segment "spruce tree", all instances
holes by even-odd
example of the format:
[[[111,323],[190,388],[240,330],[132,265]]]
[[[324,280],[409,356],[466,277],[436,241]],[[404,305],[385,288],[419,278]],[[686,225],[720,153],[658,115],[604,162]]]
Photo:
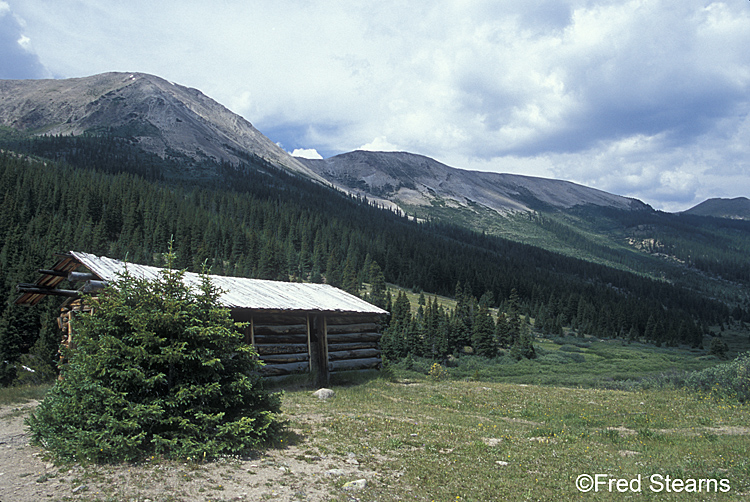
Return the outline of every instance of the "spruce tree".
[[[162,270],[157,280],[148,281],[125,274],[95,298],[84,298],[93,309],[91,314],[80,314],[74,321],[74,347],[66,349],[67,362],[61,367],[61,377],[29,419],[33,441],[48,449],[59,459],[100,462],[131,461],[154,455],[178,459],[208,458],[223,454],[241,454],[278,435],[283,427],[279,419],[280,396],[264,389],[254,348],[244,342],[227,310],[218,306],[220,292],[205,274],[198,290],[191,289],[183,281],[184,272],[171,269]],[[175,262],[171,252],[167,263]]]

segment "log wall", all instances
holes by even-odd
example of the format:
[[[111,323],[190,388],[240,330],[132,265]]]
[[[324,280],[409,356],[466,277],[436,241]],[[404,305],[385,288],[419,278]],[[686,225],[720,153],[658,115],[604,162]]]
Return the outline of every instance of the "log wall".
[[[375,316],[336,314],[319,314],[251,313],[247,311],[234,311],[233,318],[237,321],[248,322],[244,338],[256,348],[260,360],[265,363],[260,372],[267,376],[283,376],[295,374],[309,374],[317,385],[326,385],[331,372],[380,368],[381,362],[379,317]],[[64,335],[63,344],[67,345],[72,343],[70,324],[76,312],[87,309],[77,301],[63,310],[58,321]]]
[[[246,331],[246,339],[255,346],[260,359],[265,365],[261,370],[264,375],[274,376],[310,372],[309,330],[306,316],[253,316]]]
[[[329,373],[333,372],[377,368],[381,366],[380,336],[378,318],[373,316],[348,316],[343,314],[329,315],[305,315],[262,314],[251,316],[246,331],[246,340],[254,345],[264,366],[261,371],[266,376],[281,376],[308,372],[321,385],[327,383]]]
[[[330,318],[328,326],[328,367],[331,372],[379,368],[381,364],[381,354],[379,342],[381,335],[379,331],[379,326],[376,319],[342,319]]]

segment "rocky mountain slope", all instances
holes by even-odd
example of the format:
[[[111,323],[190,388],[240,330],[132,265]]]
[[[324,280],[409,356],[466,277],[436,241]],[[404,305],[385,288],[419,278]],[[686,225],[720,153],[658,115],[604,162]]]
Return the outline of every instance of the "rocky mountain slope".
[[[309,160],[292,157],[242,118],[197,90],[175,84],[155,76],[139,73],[107,73],[83,78],[56,80],[0,80],[0,125],[36,134],[78,135],[84,133],[106,133],[133,139],[145,150],[163,156],[184,156],[198,163],[207,159],[237,164],[249,155],[261,158],[280,168],[290,170],[322,183],[329,183],[349,193],[366,196],[387,205],[407,208],[436,206],[459,209],[481,207],[502,214],[539,209],[565,209],[581,205],[592,205],[630,210],[649,208],[642,202],[564,181],[507,174],[468,171],[449,167],[427,157],[401,152],[350,152],[324,160]]]
[[[205,159],[229,162],[236,165],[249,153],[262,158],[277,166],[297,172],[316,180],[322,181],[317,175],[262,134],[247,121],[197,90],[178,85],[152,75],[137,73],[106,73],[89,77],[58,80],[0,80],[0,125],[36,134],[61,135],[77,135],[88,132],[98,133],[102,132],[135,139],[143,149],[161,156],[184,156],[199,162]]]
[[[734,199],[717,198],[709,199],[685,211],[684,214],[689,214],[703,216],[709,216],[734,219],[750,220],[750,199],[743,197],[732,198]]]
[[[642,210],[650,207],[640,201],[612,194],[565,181],[518,175],[471,171],[453,168],[427,157],[404,152],[382,152],[356,151],[321,160],[300,159],[309,167],[335,185],[346,188],[350,192],[381,201],[389,201],[402,207],[440,205],[456,208],[471,208],[478,204],[502,214],[539,209],[566,209],[581,205],[592,205],[627,210]]]

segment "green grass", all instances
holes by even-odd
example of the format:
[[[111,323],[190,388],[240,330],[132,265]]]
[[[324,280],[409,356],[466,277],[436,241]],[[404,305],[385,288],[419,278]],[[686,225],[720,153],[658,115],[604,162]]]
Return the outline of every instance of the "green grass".
[[[33,400],[41,400],[52,385],[51,383],[47,384],[14,386],[8,387],[0,387],[0,405],[5,405],[25,402]]]
[[[329,481],[331,500],[389,501],[590,500],[747,500],[750,492],[750,406],[713,398],[716,394],[666,388],[625,391],[586,387],[591,383],[602,383],[611,373],[630,379],[671,368],[698,369],[718,363],[688,349],[662,348],[636,344],[631,345],[571,338],[537,341],[543,357],[583,357],[586,362],[552,363],[537,361],[497,365],[507,381],[475,380],[459,372],[472,368],[454,367],[448,380],[434,381],[419,371],[363,372],[333,375],[332,386],[337,396],[327,401],[316,400],[302,381],[286,384],[283,411],[291,426],[287,438],[306,454],[326,460],[326,469],[356,458],[360,472]],[[46,391],[45,386],[1,389],[0,404],[38,398]],[[656,491],[666,476],[686,482],[700,480],[701,493]],[[598,493],[580,493],[575,484],[580,475],[599,475],[605,482]],[[344,484],[364,475],[369,480],[366,489],[353,493],[342,490]],[[617,493],[617,480],[625,480],[628,491],[640,479],[640,493]],[[536,378],[544,384],[556,374],[570,385],[539,385],[529,383]],[[707,483],[726,483],[730,492],[706,491]],[[479,358],[466,357],[481,371],[489,371]],[[606,482],[613,480],[612,493]]]
[[[561,338],[535,338],[534,343],[537,359],[516,361],[507,352],[491,360],[476,356],[462,355],[452,361],[448,371],[453,379],[575,387],[610,388],[629,388],[635,382],[645,379],[653,379],[665,373],[678,373],[701,370],[726,362],[715,357],[707,355],[707,351],[682,347],[656,347],[650,344],[628,343],[621,340],[601,340],[594,338],[565,337]],[[409,369],[403,361],[395,365],[398,370],[411,370],[415,376],[426,375],[433,361],[425,359],[416,359]],[[748,349],[738,342],[735,347]],[[732,352],[732,356],[737,354],[740,350]]]
[[[306,446],[332,456],[355,455],[362,468],[376,472],[366,490],[356,494],[358,500],[478,501],[499,500],[527,500],[564,501],[594,497],[604,500],[627,498],[627,494],[605,492],[582,494],[575,487],[576,478],[583,474],[604,474],[609,479],[641,479],[642,492],[636,495],[643,500],[685,500],[686,493],[655,492],[649,476],[658,475],[682,479],[727,479],[731,492],[691,494],[694,500],[741,500],[749,494],[750,480],[750,408],[683,391],[653,391],[631,392],[452,380],[443,382],[402,378],[395,381],[376,379],[358,385],[335,387],[337,397],[324,403],[310,397],[309,391],[295,390],[286,393],[284,408]],[[339,491],[337,500],[348,500],[349,495]]]

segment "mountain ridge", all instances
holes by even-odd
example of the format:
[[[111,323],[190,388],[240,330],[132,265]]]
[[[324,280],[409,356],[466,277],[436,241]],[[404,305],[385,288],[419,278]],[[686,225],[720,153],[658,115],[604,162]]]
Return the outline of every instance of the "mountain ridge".
[[[112,134],[135,139],[140,147],[159,156],[185,156],[199,163],[204,159],[239,165],[248,154],[258,157],[276,166],[324,184],[330,184],[352,195],[365,196],[393,209],[437,205],[472,210],[478,205],[503,215],[543,208],[567,209],[576,205],[591,204],[627,210],[651,208],[642,202],[562,180],[464,170],[447,166],[434,159],[406,152],[349,152],[320,161],[312,161],[291,156],[241,117],[196,89],[181,86],[157,76],[141,73],[111,72],[82,78],[51,80],[0,80],[0,125],[40,135]]]
[[[750,220],[750,199],[743,197],[729,198],[711,198],[683,212],[685,214],[723,218],[746,220]]]
[[[54,135],[74,135],[103,132],[135,138],[143,149],[161,156],[182,155],[199,161],[206,159],[238,165],[249,152],[272,163],[320,182],[324,181],[295,158],[289,155],[244,119],[196,89],[181,86],[156,76],[142,73],[111,72],[88,77],[56,80],[0,80],[0,125],[37,134]]]
[[[480,204],[501,214],[530,211],[541,208],[567,209],[579,205],[596,205],[625,210],[647,210],[651,207],[638,200],[608,193],[568,181],[513,174],[463,170],[448,166],[432,158],[407,152],[376,152],[357,150],[321,160],[301,159],[305,164],[335,185],[344,186],[357,195],[363,195],[381,201],[386,200],[401,206],[429,206],[440,202],[456,208],[469,208],[476,204]]]

